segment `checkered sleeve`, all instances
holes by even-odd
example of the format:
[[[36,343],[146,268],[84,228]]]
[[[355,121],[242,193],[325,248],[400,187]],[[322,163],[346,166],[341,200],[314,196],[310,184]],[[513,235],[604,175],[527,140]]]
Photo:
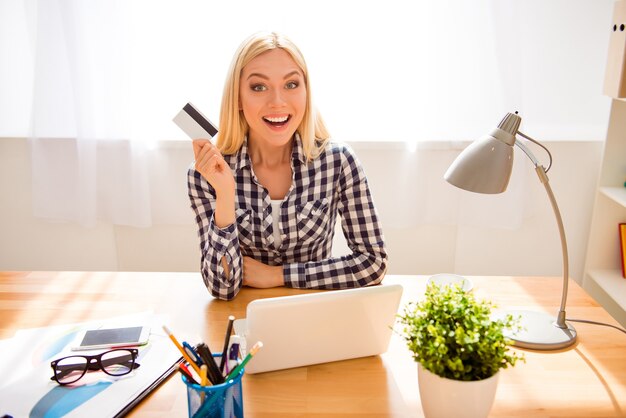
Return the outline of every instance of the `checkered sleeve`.
[[[191,166],[188,171],[188,194],[198,228],[198,234],[200,238],[201,262],[201,273],[208,290],[214,297],[225,300],[233,299],[239,291],[242,285],[242,261],[237,234],[236,224],[232,224],[224,228],[218,228],[214,222],[215,192],[206,180]],[[224,259],[229,269],[227,275],[221,259]]]
[[[349,255],[304,263],[291,263],[283,265],[283,270],[286,286],[301,288],[335,289],[361,287],[380,283],[384,277],[388,258],[385,248],[383,234],[364,171],[360,163],[351,149],[344,145],[342,149],[342,160],[338,184],[338,212],[341,217],[343,231],[352,254]]]

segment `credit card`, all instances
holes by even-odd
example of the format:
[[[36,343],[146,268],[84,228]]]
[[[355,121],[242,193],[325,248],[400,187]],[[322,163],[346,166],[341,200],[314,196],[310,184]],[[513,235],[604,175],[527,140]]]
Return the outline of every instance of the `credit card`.
[[[216,135],[218,131],[214,124],[199,111],[197,109],[193,104],[187,103],[177,115],[172,120],[192,139],[211,139]]]

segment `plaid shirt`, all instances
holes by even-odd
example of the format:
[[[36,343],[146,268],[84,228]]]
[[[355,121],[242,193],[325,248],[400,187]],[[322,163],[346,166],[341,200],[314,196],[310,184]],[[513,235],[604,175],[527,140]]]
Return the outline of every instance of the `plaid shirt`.
[[[329,143],[320,156],[307,164],[300,139],[296,133],[292,153],[292,185],[281,205],[280,213],[273,213],[269,194],[254,176],[246,141],[236,154],[223,156],[234,174],[236,186],[236,222],[220,230],[214,223],[215,191],[193,166],[188,170],[188,192],[199,230],[201,253],[201,271],[204,282],[213,296],[228,300],[235,297],[242,285],[243,256],[249,256],[268,265],[282,265],[285,286],[299,288],[336,289],[358,287],[380,283],[386,269],[387,258],[381,229],[363,169],[353,152],[348,146]],[[341,217],[343,231],[352,254],[340,257],[330,257],[337,216]],[[278,247],[274,244],[272,216],[280,216],[279,224],[282,241]],[[224,256],[229,268],[228,280],[221,261]]]

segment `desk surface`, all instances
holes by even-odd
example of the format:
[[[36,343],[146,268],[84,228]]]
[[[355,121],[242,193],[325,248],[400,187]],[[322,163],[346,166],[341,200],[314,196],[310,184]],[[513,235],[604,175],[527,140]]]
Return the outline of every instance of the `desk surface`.
[[[228,302],[211,299],[198,273],[17,272],[0,274],[0,338],[10,338],[18,329],[78,322],[152,310],[170,315],[172,328],[177,334],[200,337],[212,346],[221,347],[228,315],[244,317],[247,304],[257,298],[304,293],[298,290],[281,288],[265,290],[244,289],[234,301]],[[371,417],[423,417],[418,392],[416,367],[401,337],[394,334],[388,351],[384,355],[243,377],[245,417],[333,417],[348,416]],[[626,417],[626,335],[608,327],[575,323],[579,339],[574,348],[556,352],[534,352],[525,350],[527,361],[502,372],[491,417]],[[477,295],[494,301],[501,307],[540,310],[555,314],[560,300],[561,278],[507,277],[471,277]],[[185,387],[177,376],[168,381],[132,412],[133,417],[187,417]],[[567,316],[618,324],[575,283],[570,282]],[[384,283],[400,283],[404,288],[402,306],[410,300],[420,300],[425,290],[426,276],[386,276]]]

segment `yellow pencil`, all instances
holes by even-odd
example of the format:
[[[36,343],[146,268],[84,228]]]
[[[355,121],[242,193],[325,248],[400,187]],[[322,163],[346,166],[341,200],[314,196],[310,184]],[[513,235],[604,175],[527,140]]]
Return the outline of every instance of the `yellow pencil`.
[[[208,386],[208,379],[207,375],[208,369],[206,364],[203,364],[200,368],[201,374],[200,372],[201,384],[203,386]]]
[[[199,367],[187,354],[182,346],[167,327],[163,324],[163,329],[181,353],[183,357],[196,372],[201,376],[201,371]]]
[[[200,368],[201,374],[200,372],[200,376],[201,382],[200,383],[202,387],[208,386],[208,378],[207,376],[208,368],[206,364],[202,364]],[[200,394],[200,399],[203,404],[205,399],[206,395],[206,394],[203,390]]]

